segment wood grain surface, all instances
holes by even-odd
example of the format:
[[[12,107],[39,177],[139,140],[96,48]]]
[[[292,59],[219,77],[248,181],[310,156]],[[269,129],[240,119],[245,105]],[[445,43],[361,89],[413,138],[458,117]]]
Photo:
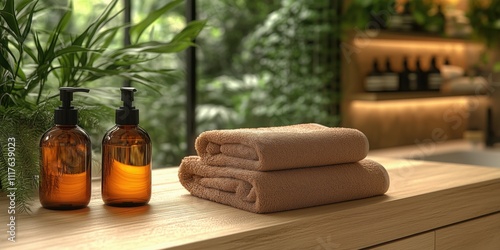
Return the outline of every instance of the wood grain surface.
[[[16,214],[16,242],[7,241],[9,217],[7,211],[8,201],[5,193],[0,198],[0,225],[4,225],[0,233],[0,249],[205,249],[357,249],[372,246],[406,237],[495,212],[500,211],[500,169],[472,166],[379,158],[372,158],[387,167],[391,178],[391,187],[386,195],[372,198],[270,214],[255,214],[212,202],[193,197],[179,184],[177,176],[177,168],[158,169],[153,171],[153,195],[149,205],[135,208],[121,208],[105,206],[100,198],[100,181],[93,181],[92,200],[88,208],[70,211],[54,211],[41,208],[38,202],[34,202],[31,214]]]
[[[392,242],[381,245],[376,247],[370,248],[368,250],[424,250],[435,250],[435,232],[433,231],[431,232],[425,233],[413,236]]]

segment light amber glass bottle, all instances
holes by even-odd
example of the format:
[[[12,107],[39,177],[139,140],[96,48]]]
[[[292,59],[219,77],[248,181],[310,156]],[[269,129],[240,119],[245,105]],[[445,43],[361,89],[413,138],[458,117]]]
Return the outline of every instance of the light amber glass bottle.
[[[60,98],[63,103],[62,107],[55,110],[55,126],[44,133],[40,141],[40,170],[39,199],[41,204],[44,208],[65,210],[83,208],[87,206],[90,201],[91,195],[91,143],[90,138],[84,130],[76,125],[77,121],[77,110],[71,107],[71,103],[73,92],[88,92],[88,89],[74,88],[60,88]]]
[[[147,204],[151,198],[152,146],[150,137],[145,130],[138,126],[139,120],[139,111],[132,105],[134,88],[126,87],[121,88],[122,99],[124,106],[116,110],[116,125],[107,132],[104,137],[102,143],[102,199],[106,205],[117,206],[138,206]]]

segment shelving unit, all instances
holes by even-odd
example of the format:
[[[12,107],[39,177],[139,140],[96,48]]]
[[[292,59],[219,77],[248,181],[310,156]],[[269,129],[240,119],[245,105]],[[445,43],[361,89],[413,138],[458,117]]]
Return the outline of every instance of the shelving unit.
[[[358,38],[354,32],[350,34],[351,40],[358,39],[372,39],[376,41],[383,41],[422,42],[465,44],[481,46],[479,43],[469,38],[461,37],[446,37],[436,34],[421,32],[402,32],[386,30],[374,31],[370,30],[366,30],[363,36],[359,35]],[[392,100],[417,99],[420,98],[434,98],[458,96],[462,96],[475,95],[475,93],[464,92],[454,93],[445,93],[437,91],[426,91],[404,92],[368,92],[359,91],[353,93],[350,99],[355,100],[375,101]],[[362,86],[362,81],[360,81],[358,85]]]
[[[470,66],[471,62],[479,59],[479,53],[470,53],[469,50],[474,50],[479,51],[483,48],[481,44],[470,39],[442,37],[435,34],[412,32],[400,32],[384,30],[376,31],[370,30],[352,32],[346,37],[350,37],[343,44],[344,59],[343,66],[344,64],[343,74],[348,76],[343,78],[344,86],[345,91],[347,88],[349,94],[356,94],[365,92],[362,86],[365,77],[371,69],[371,63],[374,58],[380,59],[391,58],[393,68],[397,71],[402,71],[402,58],[407,56],[410,60],[410,66],[414,68],[414,62],[417,57],[422,58],[421,64],[424,68],[428,68],[431,56],[438,56],[441,63],[445,57],[451,60],[452,64],[466,68]],[[477,58],[470,58],[470,54],[477,55]],[[351,86],[345,86],[347,84]]]
[[[351,96],[351,100],[374,101],[397,100],[413,99],[428,98],[456,97],[457,96],[472,96],[477,95],[476,93],[466,92],[449,93],[445,93],[437,91],[417,91],[413,92],[363,92],[354,94]],[[480,95],[484,95],[482,92]]]
[[[421,32],[402,32],[385,30],[377,31],[369,31],[365,31],[365,35],[367,35],[360,39],[372,39],[375,41],[409,42],[441,43],[448,44],[465,44],[468,46],[482,46],[479,42],[475,41],[470,38],[460,37],[446,37],[436,34]],[[352,100],[375,101],[396,100],[427,98],[435,98],[461,96],[470,96],[477,95],[477,93],[471,92],[464,92],[446,93],[438,91],[424,91],[402,92],[365,92],[358,89],[350,95],[349,99]],[[350,33],[351,40],[358,39],[354,33]],[[361,80],[357,85],[362,86],[363,84]]]
[[[392,40],[399,41],[403,40],[412,41],[438,42],[455,43],[478,43],[470,38],[462,37],[448,37],[437,34],[421,32],[402,32],[386,30],[375,31],[369,30],[364,31],[368,37],[379,40]],[[355,38],[356,34],[354,33],[350,33],[351,38]]]
[[[435,56],[438,60],[438,68],[446,57],[452,64],[467,69],[479,60],[482,44],[468,38],[443,37],[436,34],[409,32],[358,30],[350,33],[343,42],[344,48],[342,62],[342,87],[343,91],[342,112],[342,126],[355,128],[361,130],[369,139],[371,149],[383,148],[414,144],[418,142],[427,141],[437,131],[445,135],[448,140],[462,138],[462,134],[472,122],[474,127],[481,128],[483,119],[481,110],[485,108],[486,100],[485,95],[472,92],[417,91],[413,92],[365,92],[363,85],[366,75],[370,72],[374,58],[380,61],[390,60],[394,71],[399,72],[403,69],[402,62],[404,57],[409,58],[409,65],[412,70],[418,57],[424,70],[429,67],[430,59]],[[397,103],[386,103],[393,100],[397,100]],[[472,108],[477,114],[470,114]],[[480,98],[461,98],[480,96]]]

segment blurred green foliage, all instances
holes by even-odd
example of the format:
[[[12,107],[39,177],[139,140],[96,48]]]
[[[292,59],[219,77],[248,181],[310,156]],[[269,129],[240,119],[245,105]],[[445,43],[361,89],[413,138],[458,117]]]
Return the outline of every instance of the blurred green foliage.
[[[491,0],[487,1],[473,0],[469,0],[469,7],[467,15],[469,18],[471,26],[473,27],[474,35],[486,44],[490,48],[497,46],[500,41],[500,0]]]
[[[246,38],[242,55],[243,66],[257,78],[257,86],[261,92],[268,95],[249,95],[243,104],[251,108],[246,115],[246,122],[259,121],[260,125],[271,126],[311,122],[315,122],[330,126],[336,126],[339,122],[338,117],[329,112],[331,107],[338,105],[339,97],[331,87],[339,83],[334,81],[339,74],[338,46],[332,40],[340,34],[339,16],[336,9],[331,7],[331,1],[301,1],[283,0],[280,8],[269,15],[265,22]]]
[[[201,65],[208,63],[209,67],[202,66],[201,75],[198,112],[198,122],[200,130],[224,128],[274,126],[310,122],[316,122],[331,126],[338,125],[338,116],[330,112],[330,107],[338,103],[339,95],[329,88],[335,84],[335,76],[339,74],[338,60],[334,59],[338,51],[329,39],[340,35],[339,26],[334,22],[337,10],[330,5],[332,1],[309,1],[299,0],[265,1],[238,1],[234,2],[219,0],[210,2],[214,7],[206,8],[207,12],[215,12],[216,22],[224,25],[213,28],[209,25],[206,31],[199,36],[199,43],[202,50]],[[229,50],[225,50],[225,44],[231,44]]]
[[[368,28],[367,25],[374,19],[378,14],[383,21],[384,25],[388,20],[391,14],[395,13],[396,1],[394,0],[353,0],[349,2],[342,19],[342,27],[346,30],[350,30],[355,27],[363,30]]]
[[[198,74],[197,133],[212,129],[270,126],[310,122],[316,122],[331,126],[339,125],[338,115],[330,113],[330,107],[339,104],[339,93],[330,89],[340,68],[337,60],[332,60],[338,52],[329,41],[329,37],[339,37],[339,26],[334,22],[336,10],[327,5],[332,1],[320,0],[316,1],[262,0],[257,1],[233,0],[198,1],[199,18],[207,21],[207,25],[197,38],[198,50]],[[154,147],[154,163],[156,167],[178,165],[186,153],[185,124],[185,80],[180,74],[177,82],[172,83],[171,79],[159,80],[168,83],[160,87],[161,96],[150,94],[150,98],[138,99],[137,104],[141,110],[141,124],[152,136]],[[181,55],[179,62],[184,59]]]
[[[498,60],[498,58],[492,58],[492,53],[488,49],[498,50],[498,46],[500,41],[500,0],[490,0],[486,1],[474,0],[469,0],[469,3],[467,15],[470,21],[470,24],[473,29],[473,35],[475,39],[477,39],[485,44],[487,48],[483,53],[481,57],[483,65],[489,65],[492,61],[492,70],[495,72],[500,72],[500,62],[492,60]]]
[[[442,16],[437,15],[441,3],[437,1],[427,0],[414,0],[407,2],[403,2],[392,0],[354,0],[349,3],[343,16],[343,26],[344,30],[350,30],[353,28],[365,29],[378,27],[373,24],[374,23],[382,24],[382,26],[386,25],[392,15],[398,14],[398,9],[400,13],[406,7],[411,14],[415,22],[414,27],[415,31],[422,31],[426,32],[437,33],[440,35],[444,35],[444,20]]]

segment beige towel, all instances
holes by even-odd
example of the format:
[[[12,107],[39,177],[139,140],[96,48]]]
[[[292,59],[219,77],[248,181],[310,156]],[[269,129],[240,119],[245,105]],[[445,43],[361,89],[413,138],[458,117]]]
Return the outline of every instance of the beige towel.
[[[208,166],[202,163],[199,157],[195,156],[184,157],[179,169],[179,179],[181,183],[192,195],[256,213],[267,213],[295,209],[375,196],[384,194],[389,186],[389,178],[385,168],[376,162],[366,159],[354,163],[338,164],[338,165],[264,172],[227,167]]]
[[[368,150],[368,140],[363,133],[355,129],[335,127],[331,128],[316,124],[301,124],[289,126],[276,127],[222,130],[215,130],[203,132],[197,139],[195,145],[198,154],[207,165],[226,166],[262,171],[266,171],[328,165],[341,163],[356,162],[366,157]]]

